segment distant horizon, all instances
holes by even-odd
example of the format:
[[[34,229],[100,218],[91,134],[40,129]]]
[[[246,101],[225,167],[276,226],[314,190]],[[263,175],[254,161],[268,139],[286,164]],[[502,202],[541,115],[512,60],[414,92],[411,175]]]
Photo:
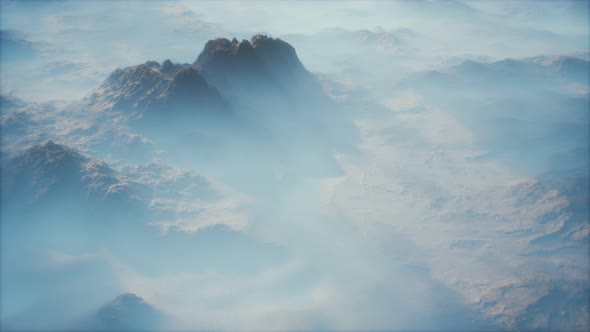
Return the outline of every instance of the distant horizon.
[[[537,5],[533,0],[506,3],[449,1],[445,2],[366,2],[348,1],[336,8],[332,2],[277,2],[259,1],[237,2],[165,2],[153,1],[146,3],[141,1],[83,2],[55,1],[32,7],[23,2],[3,2],[2,29],[19,32],[37,55],[29,59],[26,71],[12,66],[5,68],[1,88],[4,93],[14,92],[18,97],[21,88],[31,89],[31,73],[41,82],[33,82],[37,97],[53,89],[50,95],[36,100],[80,99],[115,69],[154,60],[160,62],[168,58],[174,62],[192,63],[207,40],[219,37],[247,39],[259,32],[284,39],[294,45],[303,61],[312,72],[322,72],[326,65],[318,63],[314,51],[289,39],[289,34],[309,34],[332,28],[351,30],[387,31],[406,30],[415,33],[415,43],[431,53],[426,63],[437,63],[436,56],[490,55],[495,59],[531,57],[541,55],[565,55],[578,51],[590,50],[588,10],[583,1],[557,3],[551,0]],[[526,45],[506,37],[511,35],[531,39]],[[111,24],[100,25],[98,19],[110,17]],[[454,18],[447,17],[445,11],[459,10]],[[468,42],[453,38],[458,33],[464,35]],[[57,79],[48,87],[46,81],[55,75]],[[313,16],[309,17],[295,15],[299,10]],[[150,17],[161,24],[157,26],[150,24]],[[305,19],[307,24],[287,23]],[[78,18],[80,14],[89,15],[85,21]],[[542,29],[535,25],[542,18]],[[76,98],[67,97],[75,90]],[[325,19],[329,11],[331,20]],[[112,51],[103,52],[106,46]],[[442,25],[446,34],[438,28]]]

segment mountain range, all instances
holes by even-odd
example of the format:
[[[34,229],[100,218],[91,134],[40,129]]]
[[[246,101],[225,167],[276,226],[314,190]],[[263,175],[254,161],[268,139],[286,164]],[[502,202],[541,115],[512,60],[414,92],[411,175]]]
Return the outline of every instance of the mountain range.
[[[84,101],[84,106],[98,111],[113,110],[135,110],[143,114],[156,109],[170,113],[177,108],[214,109],[223,108],[228,100],[239,103],[245,100],[252,102],[260,99],[295,98],[305,96],[308,100],[310,91],[317,95],[318,81],[307,71],[297,56],[295,49],[284,41],[257,34],[249,41],[220,38],[208,41],[202,51],[192,65],[186,64],[173,64],[169,59],[163,62],[149,61],[143,64],[116,70],[96,89]]]
[[[343,174],[336,152],[356,152],[358,130],[369,137],[365,143],[407,141],[412,131],[394,128],[390,137],[383,136],[386,128],[372,132],[362,116],[357,126],[339,104],[324,93],[321,81],[304,67],[293,47],[283,40],[257,35],[248,40],[211,39],[193,63],[148,62],[115,70],[85,98],[62,109],[2,95],[2,192],[3,246],[91,253],[104,245],[139,272],[153,277],[172,272],[189,273],[229,272],[241,276],[284,262],[290,253],[277,245],[257,239],[242,231],[254,209],[242,207],[242,197],[224,185],[253,196],[273,211],[261,213],[273,226],[284,220],[272,214],[276,203],[295,206],[300,197],[279,197],[313,178]],[[580,84],[588,68],[588,59],[567,56],[509,59],[486,63],[469,60],[445,70],[420,73],[396,86],[415,90],[473,130],[483,151],[464,158],[475,163],[507,155],[521,165],[529,163],[539,167],[532,174],[537,180],[513,186],[488,200],[501,203],[500,196],[516,200],[514,211],[530,210],[531,202],[548,208],[536,211],[534,222],[552,231],[518,238],[528,249],[517,254],[547,260],[569,251],[574,258],[587,248],[588,224],[587,174],[578,172],[588,166],[586,136],[588,127],[587,94],[571,93],[569,86]],[[163,313],[135,294],[124,294],[94,311],[84,323],[85,328],[113,331],[155,329],[166,321]],[[383,150],[385,168],[372,174],[366,170],[377,163],[358,158],[359,189],[351,192],[349,205],[363,204],[362,219],[377,215],[369,203],[383,201],[386,207],[396,200],[392,184],[379,188],[369,183],[372,175],[399,178],[390,165],[417,169],[414,186],[425,181],[425,174],[419,174],[420,164],[403,166],[404,155],[420,152],[419,135],[408,144],[415,144],[416,150]],[[539,301],[533,302],[517,323],[524,328],[543,326],[564,326],[552,311],[550,321],[538,323],[553,301],[568,309],[564,299],[588,291],[578,284],[572,289],[557,285]],[[396,33],[361,31],[354,35],[368,45],[402,46],[413,33],[403,30]],[[478,303],[491,316],[505,303],[497,300],[520,286],[511,284],[493,290]],[[482,252],[488,249],[488,242],[470,238],[454,240],[449,246],[453,251]],[[477,220],[478,214],[467,207],[451,219]],[[430,193],[431,187],[417,189],[402,181],[400,193]],[[392,116],[399,123],[421,112],[417,107]],[[439,209],[448,201],[442,193],[428,208]],[[444,139],[425,149],[427,156],[444,144]],[[7,249],[2,257],[21,258],[20,252]],[[377,195],[365,202],[359,199],[371,190]],[[305,212],[293,211],[296,217],[306,218]],[[517,324],[513,313],[507,326]],[[530,102],[530,90],[539,96]],[[557,82],[563,89],[551,90]],[[439,129],[425,128],[429,134]],[[407,209],[421,209],[407,204]],[[508,232],[504,236],[519,237]]]

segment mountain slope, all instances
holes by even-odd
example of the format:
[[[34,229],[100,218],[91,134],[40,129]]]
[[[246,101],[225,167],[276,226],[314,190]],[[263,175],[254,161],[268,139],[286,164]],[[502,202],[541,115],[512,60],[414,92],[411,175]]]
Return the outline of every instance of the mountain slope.
[[[3,170],[3,174],[7,178],[2,184],[2,197],[13,202],[20,199],[27,205],[48,199],[53,199],[57,197],[78,198],[93,196],[103,199],[119,201],[125,198],[126,186],[118,180],[113,169],[109,168],[105,163],[91,159],[75,151],[52,141],[31,147],[9,162]]]
[[[139,118],[146,114],[165,113],[167,117],[195,115],[201,111],[220,110],[225,110],[226,106],[223,100],[215,88],[209,85],[197,71],[185,65],[173,64],[167,59],[162,65],[153,61],[149,61],[143,64],[116,70],[89,96],[84,100],[84,106],[97,111],[108,111],[113,110],[127,112],[136,111]]]
[[[155,157],[158,151],[167,151],[169,160],[185,168],[199,164],[199,169],[232,186],[244,184],[245,179],[255,179],[254,174],[265,176],[271,172],[288,173],[338,173],[339,169],[332,156],[335,149],[352,149],[357,137],[355,128],[350,120],[324,92],[318,81],[301,63],[294,48],[284,41],[257,34],[249,41],[218,39],[209,41],[193,65],[175,64],[168,60],[161,63],[151,61],[135,66],[115,70],[106,80],[78,105],[71,107],[64,119],[68,123],[67,128],[58,122],[54,131],[68,137],[47,137],[80,148],[98,152],[101,158],[126,158],[133,155],[135,162],[144,162]],[[242,167],[230,173],[219,174],[220,164],[237,164]]]

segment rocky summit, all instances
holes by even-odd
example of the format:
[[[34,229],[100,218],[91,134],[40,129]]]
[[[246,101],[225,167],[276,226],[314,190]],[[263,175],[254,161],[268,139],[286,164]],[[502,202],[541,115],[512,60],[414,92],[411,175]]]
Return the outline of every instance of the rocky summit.
[[[314,83],[313,77],[305,68],[299,59],[294,48],[283,40],[262,35],[254,35],[250,41],[245,40],[239,41],[235,38],[231,41],[224,38],[220,38],[208,41],[196,60],[193,64],[210,82],[227,95],[235,95],[252,93],[257,94],[266,91],[266,95],[273,93],[278,93],[283,96],[286,91],[292,91]]]
[[[155,308],[140,297],[134,294],[128,293],[117,296],[116,298],[99,309],[97,316],[100,328],[106,331],[139,331],[154,330],[161,326],[164,320],[164,316]]]

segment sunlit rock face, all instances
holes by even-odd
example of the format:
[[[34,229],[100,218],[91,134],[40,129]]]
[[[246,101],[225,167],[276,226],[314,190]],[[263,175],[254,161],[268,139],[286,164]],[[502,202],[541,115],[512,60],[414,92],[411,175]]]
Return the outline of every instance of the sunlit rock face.
[[[72,198],[91,198],[118,200],[124,197],[120,195],[125,191],[125,187],[117,178],[114,171],[102,162],[91,159],[67,147],[48,141],[48,142],[31,147],[15,158],[7,162],[5,169],[6,174],[11,174],[10,178],[2,184],[3,192],[3,199],[14,200],[23,200],[23,203],[28,204],[64,196]]]
[[[149,331],[161,329],[164,325],[166,320],[164,315],[143,299],[135,294],[127,293],[119,296],[99,309],[96,315],[97,326],[100,330],[109,331]]]
[[[173,64],[169,59],[161,64],[152,61],[136,66],[116,70],[96,89],[88,97],[84,99],[80,108],[86,110],[87,117],[99,119],[105,131],[117,126],[133,133],[116,136],[146,136],[150,138],[142,141],[168,147],[184,145],[196,139],[206,140],[209,134],[203,134],[202,131],[212,131],[215,136],[217,131],[211,129],[224,125],[227,129],[232,123],[232,113],[229,103],[221,96],[216,88],[209,84],[199,72],[188,65]],[[106,142],[113,138],[104,137]]]
[[[164,90],[170,78],[170,74],[161,72],[159,63],[148,62],[147,63],[131,67],[116,70],[102,83],[100,87],[96,90],[87,98],[89,104],[100,109],[123,109],[140,108],[147,104],[146,96],[155,96],[154,92]]]
[[[172,64],[171,60],[167,60],[161,65],[153,60],[141,65],[115,70],[86,100],[85,105],[93,110],[102,111],[116,110],[127,112],[137,112],[139,117],[147,116],[165,118],[190,117],[201,112],[207,113],[227,108],[223,100],[216,89],[208,84],[198,72],[187,65]]]

